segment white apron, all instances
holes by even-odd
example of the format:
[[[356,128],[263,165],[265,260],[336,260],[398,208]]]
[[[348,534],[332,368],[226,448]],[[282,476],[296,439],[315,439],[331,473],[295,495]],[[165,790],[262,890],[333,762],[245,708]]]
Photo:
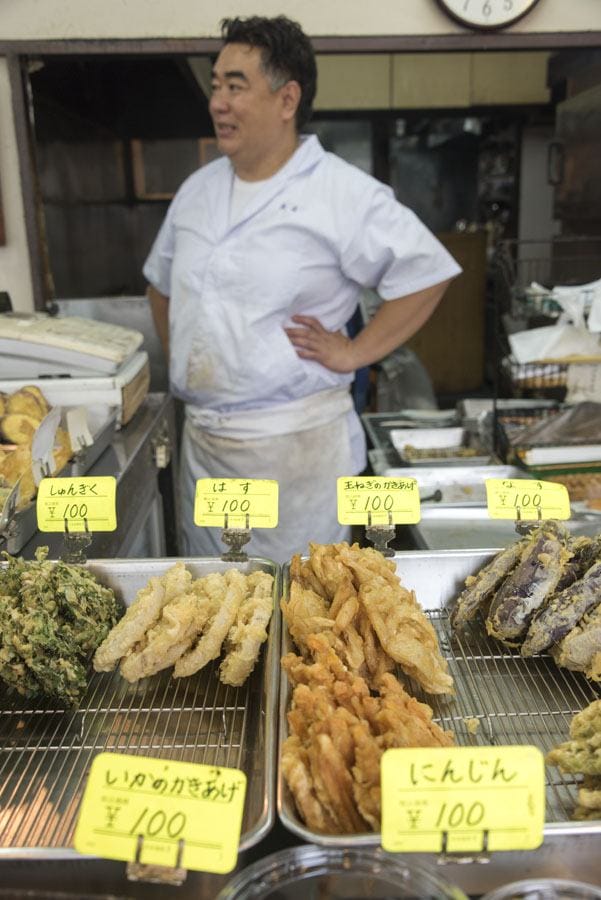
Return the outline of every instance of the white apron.
[[[347,389],[332,389],[302,400],[264,410],[246,411],[226,416],[187,406],[181,452],[181,504],[183,541],[182,556],[220,556],[229,548],[220,540],[221,529],[198,528],[192,521],[196,479],[204,477],[269,478],[279,482],[279,523],[276,529],[252,529],[250,542],[244,548],[248,554],[284,563],[295,553],[307,554],[309,541],[328,543],[349,539],[351,530],[337,522],[336,481],[339,476],[356,474],[363,468],[365,451],[363,433]]]

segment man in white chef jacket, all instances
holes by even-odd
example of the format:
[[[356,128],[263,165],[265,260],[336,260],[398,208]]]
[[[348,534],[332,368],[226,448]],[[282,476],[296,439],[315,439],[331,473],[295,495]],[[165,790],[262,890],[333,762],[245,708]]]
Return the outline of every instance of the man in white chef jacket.
[[[279,525],[277,529],[253,530],[248,552],[284,563],[295,552],[307,553],[309,540],[329,544],[349,537],[337,521],[336,478],[361,472],[367,464],[364,433],[348,392],[356,369],[375,363],[410,338],[428,319],[460,267],[413,213],[396,201],[391,189],[323,149],[315,136],[300,134],[310,117],[316,86],[316,67],[311,44],[297,24],[280,16],[227,19],[221,23],[224,43],[213,70],[210,110],[222,157],[193,173],[178,190],[144,267],[155,325],[169,358],[171,391],[185,402],[186,413],[181,452],[182,556],[219,556],[225,549],[218,529],[197,528],[192,522],[196,479],[203,477],[272,478],[280,483]],[[383,302],[373,320],[351,341],[344,328],[356,308],[362,286],[376,290]]]

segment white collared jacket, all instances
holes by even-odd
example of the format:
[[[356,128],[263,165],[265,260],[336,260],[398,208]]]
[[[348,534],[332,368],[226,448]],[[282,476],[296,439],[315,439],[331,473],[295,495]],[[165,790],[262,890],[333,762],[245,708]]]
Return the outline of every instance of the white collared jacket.
[[[354,313],[362,286],[374,289],[384,301],[410,294],[457,275],[461,270],[443,246],[410,210],[397,202],[391,189],[333,154],[325,152],[315,136],[305,137],[287,164],[263,185],[235,223],[228,220],[234,168],[226,157],[198,170],[184,182],[173,200],[143,269],[151,285],[169,298],[170,376],[172,393],[196,407],[227,413],[276,406],[351,382],[353,376],[332,372],[316,362],[299,359],[284,330],[294,314],[316,316],[327,330],[341,330]]]

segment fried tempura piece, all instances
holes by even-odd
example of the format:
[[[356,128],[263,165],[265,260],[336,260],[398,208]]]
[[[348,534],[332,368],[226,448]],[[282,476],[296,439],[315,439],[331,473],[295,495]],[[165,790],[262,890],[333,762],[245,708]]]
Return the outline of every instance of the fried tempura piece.
[[[562,772],[601,776],[601,700],[596,700],[573,718],[570,728],[570,734],[571,740],[563,743],[549,752],[546,758],[547,764],[558,766]]]
[[[344,542],[333,545],[310,543],[310,565],[315,577],[323,589],[324,596],[333,603],[336,595],[342,582],[350,580],[348,571],[338,557],[339,551],[344,548],[348,549],[348,544]],[[336,616],[338,610],[332,610],[332,617]]]
[[[591,811],[595,810],[597,814],[596,818],[601,818],[601,776],[586,776],[581,786],[578,791],[578,802],[581,809]]]
[[[551,654],[558,665],[576,671],[583,671],[586,677],[597,681],[601,681],[601,601],[595,608],[584,615],[576,626],[558,643],[551,648]]]
[[[387,673],[381,677],[379,688],[382,696],[381,710],[377,717],[386,748],[403,746],[408,747],[424,747],[451,746],[455,743],[453,733],[444,731],[432,721],[433,711],[428,704],[420,702],[408,694],[393,675]]]
[[[601,732],[601,698],[591,703],[580,712],[573,717],[570,727],[570,737],[573,739],[583,739],[592,738]]]
[[[286,739],[282,747],[281,760],[282,771],[287,784],[292,794],[299,813],[306,824],[310,829],[319,833],[334,834],[337,830],[336,823],[328,811],[317,798],[313,785],[307,752],[303,747],[299,738],[293,735]]]
[[[192,644],[194,639],[202,630],[214,610],[213,604],[209,597],[201,598],[197,593],[187,592],[163,607],[161,616],[156,625],[147,632],[143,640],[131,649],[121,661],[120,672],[127,681],[134,682],[171,666]]]
[[[306,652],[306,643],[309,635],[333,628],[335,623],[329,616],[329,607],[327,601],[312,589],[304,587],[300,581],[292,581],[290,587],[290,595],[287,604],[282,597],[281,609],[291,635],[296,645],[301,651]]]
[[[303,588],[312,591],[325,600],[327,600],[325,589],[315,574],[309,560],[302,560],[299,554],[295,554],[292,558],[290,565],[290,579],[291,583],[296,582]]]
[[[367,724],[363,721],[359,721],[352,729],[355,751],[355,764],[352,769],[354,781],[353,788],[353,793],[358,810],[374,832],[380,829],[381,803],[380,766],[383,749],[377,739],[371,734]]]
[[[193,674],[219,655],[224,640],[235,620],[239,608],[247,594],[247,584],[245,576],[236,570],[228,570],[224,576],[228,585],[225,597],[196,646],[179,658],[175,663],[173,676],[177,678]]]
[[[360,583],[359,597],[382,646],[388,655],[398,663],[406,674],[414,678],[428,693],[450,693],[453,689],[453,680],[447,669],[447,664],[440,652],[435,631],[416,599],[414,593],[403,588],[396,578],[394,583],[373,568],[365,567],[361,562],[348,554],[344,558],[353,569]]]
[[[142,640],[146,632],[158,619],[164,606],[179,594],[184,592],[189,586],[192,579],[182,562],[178,562],[161,577],[151,577],[147,585],[138,592],[135,599],[122,618],[110,632],[95,653],[93,664],[96,671],[111,671],[120,659],[136,644]]]
[[[329,611],[329,617],[332,621],[331,630],[327,629],[321,631],[326,636],[330,645],[340,657],[351,672],[364,676],[368,675],[362,636],[356,628],[361,610],[356,589],[353,584],[348,570],[341,567],[345,573],[337,583]],[[330,563],[324,563],[326,569]]]
[[[363,643],[363,650],[367,669],[369,673],[371,683],[386,671],[391,671],[394,667],[394,662],[383,650],[374,631],[368,616],[365,610],[361,607],[358,617],[358,627]]]
[[[392,586],[398,585],[398,577],[396,573],[396,566],[394,562],[384,557],[381,552],[374,549],[373,547],[361,548],[356,544],[349,547],[340,544],[340,556],[345,565],[349,566],[351,560],[361,564],[364,570],[369,571],[382,577]]]
[[[554,592],[566,565],[573,555],[568,545],[568,533],[564,526],[554,520],[550,520],[533,530],[531,541],[525,544],[524,549],[515,567],[497,591],[491,602],[486,619],[487,633],[511,646],[522,641],[526,634],[533,616]]]
[[[366,824],[355,806],[353,795],[353,781],[352,776],[341,754],[336,748],[330,736],[326,734],[318,734],[307,750],[315,792],[322,803],[328,810],[337,823],[339,833],[360,833],[366,830]]]
[[[308,814],[319,817],[319,830],[328,833],[354,833],[378,828],[380,820],[380,758],[386,748],[408,746],[450,746],[454,736],[443,731],[432,720],[432,708],[409,696],[392,675],[386,673],[378,684],[382,696],[372,696],[365,680],[349,671],[329,644],[327,634],[309,636],[307,645],[314,661],[308,662],[293,654],[283,657],[282,664],[295,686],[287,722],[295,744],[284,744],[289,756],[284,774],[301,815],[305,817],[304,804],[317,804],[318,813],[312,806]],[[296,758],[295,776],[300,782],[294,787],[289,780],[292,758]],[[303,769],[297,758],[302,751],[306,752]],[[326,811],[332,822],[324,821]]]
[[[252,671],[258,658],[261,646],[267,638],[267,629],[273,610],[273,576],[264,572],[257,572],[248,576],[248,584],[252,592],[241,604],[234,624],[230,629],[226,639],[227,654],[220,667],[220,679],[223,683],[238,687],[243,684]]]
[[[339,678],[343,680],[352,677],[338,656],[332,649],[324,635],[311,635],[308,640],[308,647],[317,661],[310,663],[292,653],[287,654],[281,659],[281,664],[293,684],[306,684],[311,687],[326,686],[333,690],[334,679]]]
[[[457,630],[464,628],[470,620],[474,619],[478,611],[486,606],[496,591],[518,562],[525,546],[530,540],[529,536],[517,541],[501,551],[485,566],[475,575],[468,576],[465,581],[465,588],[459,596],[452,610],[450,618],[452,627]]]

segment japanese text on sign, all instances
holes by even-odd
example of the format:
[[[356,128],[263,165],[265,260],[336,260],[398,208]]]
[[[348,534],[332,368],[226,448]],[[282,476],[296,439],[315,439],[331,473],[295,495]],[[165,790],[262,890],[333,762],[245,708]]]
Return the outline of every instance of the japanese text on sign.
[[[194,510],[194,523],[198,526],[213,527],[246,528],[258,527],[263,528],[275,528],[278,523],[278,484],[276,480],[253,479],[206,478],[197,480]]]
[[[116,527],[116,479],[111,476],[82,476],[74,478],[43,478],[39,485],[36,505],[38,528],[44,532],[55,532],[114,531]]]
[[[382,756],[382,847],[389,852],[472,852],[501,850],[534,849],[542,844],[545,807],[543,755],[538,748],[527,746],[505,747],[467,747],[388,750]]]
[[[341,524],[350,525],[408,524],[420,521],[420,505],[418,485],[414,478],[395,478],[363,476],[339,477],[337,483],[338,519]]]
[[[103,752],[94,759],[83,800],[74,839],[78,852],[127,861],[134,860],[140,839],[141,847],[138,862],[175,867],[176,862],[186,869],[223,873],[231,871],[236,865],[247,778],[240,770]]]
[[[486,486],[488,511],[491,518],[504,519],[570,519],[569,495],[564,485],[552,482],[527,479],[486,479]]]

